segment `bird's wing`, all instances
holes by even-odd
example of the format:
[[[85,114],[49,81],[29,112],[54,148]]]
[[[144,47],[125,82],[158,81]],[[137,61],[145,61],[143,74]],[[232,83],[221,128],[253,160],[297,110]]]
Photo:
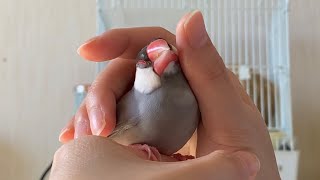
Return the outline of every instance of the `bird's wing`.
[[[138,118],[133,118],[129,119],[130,120],[124,122],[124,121],[121,123],[117,123],[116,127],[113,131],[108,137],[112,138],[122,134],[127,130],[134,127],[139,123]]]
[[[117,121],[116,126],[112,133],[109,136],[110,138],[120,135],[127,130],[135,126],[139,123],[140,113],[139,113],[137,108],[139,103],[136,99],[135,94],[133,90],[131,90],[124,96],[121,99],[117,105]]]

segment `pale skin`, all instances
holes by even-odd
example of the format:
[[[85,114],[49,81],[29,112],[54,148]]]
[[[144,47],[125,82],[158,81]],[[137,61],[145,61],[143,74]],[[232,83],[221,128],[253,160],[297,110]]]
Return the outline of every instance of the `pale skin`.
[[[50,178],[55,179],[170,179],[255,179],[263,180],[280,179],[270,138],[266,127],[259,112],[247,94],[234,74],[227,70],[204,28],[203,18],[201,12],[196,11],[185,15],[180,21],[177,26],[175,35],[160,27],[152,27],[117,29],[110,30],[86,43],[79,48],[79,54],[86,59],[98,62],[106,60],[112,60],[107,67],[95,80],[86,98],[76,114],[62,131],[59,140],[65,144],[56,152]],[[122,95],[130,89],[134,80],[135,64],[134,58],[141,48],[157,37],[162,37],[178,48],[181,67],[197,99],[201,114],[201,120],[197,132],[197,136],[196,150],[196,159],[177,162],[156,162],[147,160],[144,152],[132,149],[118,144],[104,137],[108,135],[114,128],[116,120],[116,103]],[[174,161],[174,159],[164,156],[165,161]],[[97,136],[87,136],[92,134]]]

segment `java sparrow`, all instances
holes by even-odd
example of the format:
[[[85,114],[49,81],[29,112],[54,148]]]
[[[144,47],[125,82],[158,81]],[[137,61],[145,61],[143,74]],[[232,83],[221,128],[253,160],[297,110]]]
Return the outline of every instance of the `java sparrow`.
[[[132,89],[121,98],[117,105],[117,121],[115,129],[108,137],[123,145],[137,145],[141,144],[141,147],[149,153],[152,153],[154,158],[150,158],[149,154],[149,160],[161,160],[160,153],[166,155],[171,155],[183,147],[193,134],[197,127],[200,114],[196,99],[188,83],[183,74],[179,64],[176,48],[162,39],[156,39],[142,49],[137,56],[136,71],[134,85]],[[40,178],[43,179],[52,167],[52,161]],[[181,158],[181,154],[173,157],[179,159],[187,159],[191,157],[186,156]]]
[[[191,137],[195,131],[198,125],[198,121],[200,117],[197,101],[180,67],[176,48],[163,39],[160,38],[153,41],[142,49],[137,56],[136,71],[134,85],[132,89],[123,96],[117,104],[117,120],[115,129],[108,137],[123,145],[144,144],[155,148],[162,154],[167,155],[171,155],[181,149]]]

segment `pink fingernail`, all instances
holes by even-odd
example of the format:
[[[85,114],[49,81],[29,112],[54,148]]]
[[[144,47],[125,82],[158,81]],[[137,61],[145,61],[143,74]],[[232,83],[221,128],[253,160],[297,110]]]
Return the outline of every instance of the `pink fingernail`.
[[[62,142],[63,141],[62,138],[66,133],[70,131],[70,129],[69,128],[66,128],[62,129],[62,130],[59,135],[59,141]]]
[[[103,111],[99,108],[93,107],[95,108],[91,108],[89,114],[90,120],[90,124],[93,136],[94,135],[100,135],[104,128],[105,128],[106,124],[105,119],[105,115]]]
[[[80,52],[82,48],[88,44],[89,44],[98,39],[99,37],[100,36],[95,36],[97,37],[94,37],[85,42],[77,49],[77,52],[80,56]]]
[[[202,15],[200,11],[198,10],[194,10],[186,20],[184,23],[184,28],[187,34],[188,39],[190,46],[196,49],[200,48],[206,44],[209,38],[208,34],[206,30],[204,20]]]

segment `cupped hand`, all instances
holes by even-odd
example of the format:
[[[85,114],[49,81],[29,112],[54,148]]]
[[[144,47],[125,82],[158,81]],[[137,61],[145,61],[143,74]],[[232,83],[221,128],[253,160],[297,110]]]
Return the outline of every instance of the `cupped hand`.
[[[202,180],[223,179],[252,180],[258,171],[251,166],[257,162],[257,158],[250,153],[242,151],[231,153],[223,151],[216,151],[208,155],[191,160],[176,162],[161,162],[145,160],[146,157],[138,152],[134,152],[126,146],[123,146],[112,141],[110,139],[96,136],[84,136],[68,143],[63,146],[56,152],[50,176],[50,180],[98,180],[102,179],[119,180],[124,180],[128,179],[133,180],[193,180],[198,179]]]
[[[229,159],[224,156],[238,157],[237,153],[251,154],[250,158],[244,158],[247,160],[251,159],[249,165],[243,165],[245,161],[241,160],[242,167],[250,168],[254,173],[261,167],[256,179],[279,179],[274,153],[268,132],[260,113],[242,87],[236,76],[227,69],[205,30],[204,22],[201,12],[195,11],[184,16],[177,25],[176,36],[162,28],[155,27],[119,29],[110,30],[86,43],[79,48],[80,55],[87,59],[94,61],[101,61],[113,59],[106,68],[93,83],[87,96],[76,115],[63,130],[59,139],[64,142],[86,135],[95,134],[93,135],[107,136],[114,128],[116,120],[115,113],[117,100],[130,88],[134,78],[135,65],[134,57],[140,49],[156,37],[161,37],[173,44],[178,48],[181,67],[198,101],[202,118],[197,131],[197,159],[184,162],[175,162],[179,164],[193,164],[189,166],[201,167],[209,162],[216,163],[215,158],[219,152],[223,152],[223,160]],[[70,147],[76,146],[80,142],[102,141],[110,146],[119,147],[108,140],[98,140],[94,137],[87,137],[73,142],[62,147],[58,152],[69,152]],[[61,153],[57,153],[55,164],[63,163],[61,159]],[[158,163],[142,161],[151,166]],[[260,161],[252,160],[255,155]],[[88,148],[95,150],[99,148]],[[95,152],[91,152],[93,157]],[[235,165],[240,163],[230,163]]]

